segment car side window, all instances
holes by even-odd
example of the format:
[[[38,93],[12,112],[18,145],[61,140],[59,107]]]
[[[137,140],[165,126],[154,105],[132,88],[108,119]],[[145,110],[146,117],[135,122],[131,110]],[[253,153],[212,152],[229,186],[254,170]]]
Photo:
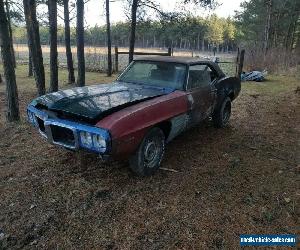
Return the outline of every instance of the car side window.
[[[188,83],[189,89],[197,88],[206,86],[210,84],[211,82],[211,70],[208,65],[202,64],[200,65],[193,65],[189,67],[189,76]]]

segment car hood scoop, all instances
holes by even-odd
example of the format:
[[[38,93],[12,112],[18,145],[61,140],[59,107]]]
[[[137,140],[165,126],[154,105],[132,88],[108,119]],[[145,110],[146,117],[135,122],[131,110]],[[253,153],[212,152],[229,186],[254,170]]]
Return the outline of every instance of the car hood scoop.
[[[136,84],[115,82],[110,84],[102,84],[84,87],[80,87],[48,94],[40,97],[33,101],[32,105],[38,108],[40,106],[50,111],[54,111],[60,114],[66,115],[70,118],[73,116],[83,118],[85,118],[90,121],[95,121],[121,109],[146,100],[173,92],[175,90],[168,88],[161,88]]]

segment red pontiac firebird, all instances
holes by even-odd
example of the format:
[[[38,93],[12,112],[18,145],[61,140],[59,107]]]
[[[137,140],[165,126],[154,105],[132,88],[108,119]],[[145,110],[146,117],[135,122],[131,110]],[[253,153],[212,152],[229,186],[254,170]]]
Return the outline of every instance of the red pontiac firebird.
[[[142,57],[134,60],[112,84],[101,84],[55,92],[36,98],[28,105],[27,112],[29,121],[50,143],[74,150],[84,149],[98,154],[105,159],[109,157],[129,159],[131,169],[137,174],[143,176],[151,175],[159,168],[164,154],[165,144],[184,131],[211,116],[215,127],[225,127],[230,119],[232,102],[238,95],[241,88],[240,80],[235,77],[226,77],[217,64],[210,61],[203,61],[198,58],[168,57]]]

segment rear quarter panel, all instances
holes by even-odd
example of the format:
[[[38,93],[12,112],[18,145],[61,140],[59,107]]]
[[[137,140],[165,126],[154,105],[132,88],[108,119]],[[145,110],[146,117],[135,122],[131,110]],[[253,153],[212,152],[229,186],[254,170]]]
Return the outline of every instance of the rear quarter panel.
[[[176,91],[175,92],[146,101],[126,108],[106,117],[97,123],[96,126],[109,130],[112,137],[112,155],[123,158],[135,152],[149,128],[150,128],[164,121],[167,121],[174,117],[187,112],[188,108],[188,102],[185,91]]]

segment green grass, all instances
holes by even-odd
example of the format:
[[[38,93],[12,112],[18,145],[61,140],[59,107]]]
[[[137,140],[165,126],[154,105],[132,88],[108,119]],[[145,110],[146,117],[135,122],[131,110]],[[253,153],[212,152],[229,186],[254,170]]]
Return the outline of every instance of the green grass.
[[[285,75],[268,75],[266,81],[257,83],[255,82],[242,82],[242,87],[244,92],[245,90],[247,94],[252,94],[275,95],[288,90],[295,89],[296,91],[297,86],[300,86],[300,77],[296,75],[287,76]]]

